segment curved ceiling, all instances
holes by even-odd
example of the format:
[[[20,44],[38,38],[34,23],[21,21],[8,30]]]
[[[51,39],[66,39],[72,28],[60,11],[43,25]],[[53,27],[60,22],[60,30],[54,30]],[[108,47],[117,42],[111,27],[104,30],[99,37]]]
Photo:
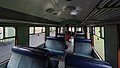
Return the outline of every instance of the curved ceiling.
[[[6,8],[9,9],[20,12],[31,15],[36,16],[42,18],[49,19],[47,20],[52,20],[58,22],[60,22],[64,20],[71,19],[82,21],[87,17],[90,12],[94,9],[99,2],[101,0],[73,0],[69,1],[63,0],[0,0],[0,7]],[[50,12],[46,12],[47,8],[48,9],[51,8],[54,10]],[[68,6],[73,6],[69,8]]]

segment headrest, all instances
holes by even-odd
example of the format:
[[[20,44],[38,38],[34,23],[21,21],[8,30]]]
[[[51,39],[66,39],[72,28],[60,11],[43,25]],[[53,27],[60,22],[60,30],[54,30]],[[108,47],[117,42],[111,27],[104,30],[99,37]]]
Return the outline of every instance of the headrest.
[[[67,62],[68,63],[72,65],[72,64],[78,66],[78,67],[83,65],[79,63],[81,63],[86,64],[84,65],[89,64],[90,66],[93,65],[91,66],[97,66],[95,65],[99,66],[103,66],[103,67],[103,68],[105,68],[110,67],[111,68],[111,66],[109,63],[95,59],[91,58],[84,57],[80,56],[72,55],[66,55],[66,59],[65,59]],[[106,66],[108,67],[104,67],[104,66]],[[74,61],[74,62],[73,63],[73,61]],[[94,68],[95,67],[93,67],[93,68]],[[96,68],[97,68],[98,67],[96,67]]]
[[[82,33],[82,31],[76,31],[76,33]]]
[[[62,37],[48,37],[45,39],[50,40],[56,40],[60,41],[64,41],[66,40]]]
[[[31,50],[31,51],[40,52],[48,53],[49,51],[45,49],[36,47],[23,47],[23,48]]]
[[[59,35],[66,35],[64,34],[58,33],[60,34],[56,34]]]
[[[78,38],[74,38],[74,41],[77,42],[89,43],[93,43],[91,41],[91,39],[84,39]]]
[[[76,33],[76,36],[85,36],[85,34],[83,33]]]
[[[45,52],[38,50],[40,51],[31,50],[26,48],[22,48],[14,46],[12,49],[13,52],[19,54],[27,56],[34,58],[39,58],[37,59],[42,58],[44,58],[44,60],[47,56],[48,55],[47,52]]]

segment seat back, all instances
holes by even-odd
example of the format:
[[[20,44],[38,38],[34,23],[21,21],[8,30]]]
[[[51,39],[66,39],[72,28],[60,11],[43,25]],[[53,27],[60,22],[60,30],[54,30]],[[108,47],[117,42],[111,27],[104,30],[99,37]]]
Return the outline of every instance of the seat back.
[[[89,57],[92,53],[92,51],[91,40],[78,38],[75,38],[74,41],[74,51],[72,52],[79,54],[88,55]]]
[[[57,37],[64,37],[66,35],[64,34],[57,34]]]
[[[25,48],[14,47],[12,48],[13,54],[7,66],[7,68],[51,68],[52,66],[48,64],[50,63],[47,53],[42,51],[39,51],[39,53],[36,52]]]
[[[75,36],[77,38],[85,39],[85,34],[83,33],[76,33]]]
[[[65,41],[63,37],[47,37],[46,44],[46,48],[57,50],[64,51],[65,49],[65,45],[66,45]]]
[[[67,55],[65,61],[65,66],[66,64],[65,68],[112,68],[112,67],[109,63],[102,61],[96,59],[83,57],[74,55]]]

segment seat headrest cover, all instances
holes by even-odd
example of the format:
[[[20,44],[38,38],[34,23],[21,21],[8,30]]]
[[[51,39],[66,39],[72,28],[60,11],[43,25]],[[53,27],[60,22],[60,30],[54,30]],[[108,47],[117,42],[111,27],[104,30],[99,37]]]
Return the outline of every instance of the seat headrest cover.
[[[57,34],[58,35],[66,35],[64,34],[59,34],[61,33]]]
[[[85,36],[85,34],[83,33],[76,33],[76,36]]]
[[[102,61],[94,59],[82,57],[73,55],[67,55],[65,61],[67,65],[71,65],[79,67],[82,66],[84,66],[80,68],[111,68],[111,65],[109,63]],[[90,67],[85,66],[88,65]]]
[[[45,58],[47,57],[47,53],[45,52],[39,52],[41,51],[38,52],[30,50],[25,48],[21,48],[14,46],[12,49],[13,52],[19,54],[28,56],[34,58],[39,58],[37,59],[42,58],[46,59]]]
[[[60,41],[64,41],[66,40],[62,37],[48,37],[45,39],[50,40],[56,40]]]
[[[84,39],[78,38],[74,38],[75,42],[80,42],[87,43],[91,43],[91,39]]]
[[[23,47],[23,48],[31,50],[31,51],[40,52],[48,53],[49,51],[45,49],[36,47]]]

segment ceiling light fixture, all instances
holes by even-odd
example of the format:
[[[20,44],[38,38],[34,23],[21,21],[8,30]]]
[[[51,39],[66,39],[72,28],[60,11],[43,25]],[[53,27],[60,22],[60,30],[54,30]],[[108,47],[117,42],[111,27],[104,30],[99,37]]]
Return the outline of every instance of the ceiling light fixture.
[[[69,13],[72,15],[77,15],[79,13],[75,10],[74,10]]]

